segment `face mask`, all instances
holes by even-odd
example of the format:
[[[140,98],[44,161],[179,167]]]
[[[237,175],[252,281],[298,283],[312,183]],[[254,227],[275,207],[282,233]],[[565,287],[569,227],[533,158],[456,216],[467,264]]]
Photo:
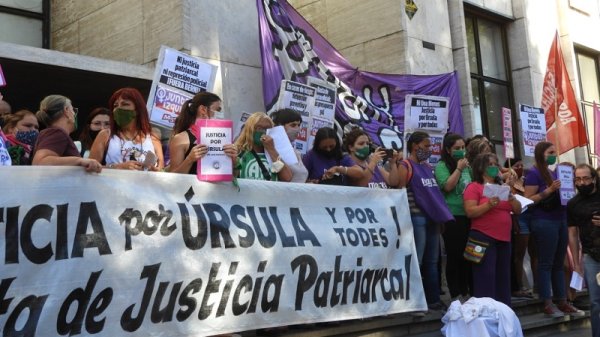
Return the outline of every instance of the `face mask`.
[[[254,145],[259,146],[263,146],[261,139],[262,136],[265,135],[265,131],[255,131],[253,134],[253,139]]]
[[[116,124],[120,127],[124,127],[126,126],[134,120],[136,116],[136,111],[134,110],[130,110],[118,108],[113,111],[113,117]]]
[[[425,161],[429,159],[432,153],[432,151],[430,150],[426,150],[421,148],[417,148],[416,151],[416,156],[418,161],[421,162]]]
[[[90,129],[89,134],[92,140],[96,140],[94,139],[96,138],[98,134],[101,130],[91,130]]]
[[[336,153],[335,154],[335,150],[332,150],[328,151],[317,148],[314,150],[319,154],[329,159],[334,158]]]
[[[581,185],[577,186],[576,184],[576,187],[579,193],[583,195],[589,195],[593,192],[594,188],[595,182],[592,182],[592,183],[585,185]]]
[[[451,154],[453,158],[458,160],[459,159],[463,159],[465,156],[465,150],[453,150]]]
[[[358,159],[363,160],[364,160],[369,156],[370,152],[370,147],[368,146],[363,147],[363,148],[355,150],[355,155]]]
[[[556,163],[557,157],[556,155],[548,155],[546,159],[546,163],[549,165],[552,165]]]
[[[290,128],[286,130],[286,134],[287,134],[290,141],[292,142],[295,140],[296,140],[298,134],[300,130],[300,127],[296,127],[294,128]]]
[[[498,175],[500,170],[498,166],[488,166],[486,169],[486,175],[492,178],[496,178]]]
[[[15,137],[19,142],[32,146],[34,145],[36,141],[39,134],[39,132],[35,130],[32,130],[28,131],[17,131]]]

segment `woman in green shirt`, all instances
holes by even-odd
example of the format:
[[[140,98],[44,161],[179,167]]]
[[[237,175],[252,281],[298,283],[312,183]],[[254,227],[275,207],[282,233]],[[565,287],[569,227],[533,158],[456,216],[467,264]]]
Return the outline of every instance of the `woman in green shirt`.
[[[470,221],[466,216],[463,204],[463,193],[467,185],[472,181],[471,170],[465,157],[465,140],[458,134],[449,133],[444,137],[441,155],[441,161],[435,166],[435,177],[451,212],[455,219],[445,224],[443,235],[447,258],[446,271],[446,278],[450,294],[453,300],[461,296],[466,300],[469,296],[471,288],[471,276],[470,263],[463,258],[463,253],[467,240],[470,227]]]

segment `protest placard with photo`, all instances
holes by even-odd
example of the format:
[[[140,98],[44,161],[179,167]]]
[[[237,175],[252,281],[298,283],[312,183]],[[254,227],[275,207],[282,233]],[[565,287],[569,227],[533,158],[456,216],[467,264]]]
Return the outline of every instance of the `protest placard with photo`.
[[[150,121],[156,124],[169,128],[173,128],[175,119],[178,115],[185,100],[192,98],[195,93],[206,91],[212,91],[216,74],[217,66],[205,62],[198,58],[164,46],[161,47],[150,92],[147,103],[147,107],[150,115]]]
[[[520,117],[523,134],[524,151],[525,155],[533,157],[535,146],[541,141],[546,141],[546,127],[544,111],[542,108],[534,107],[522,104],[519,104]]]

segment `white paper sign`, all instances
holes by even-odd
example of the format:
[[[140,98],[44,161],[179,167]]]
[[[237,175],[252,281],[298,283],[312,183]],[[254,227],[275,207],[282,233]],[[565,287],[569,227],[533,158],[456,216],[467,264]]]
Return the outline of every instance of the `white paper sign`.
[[[521,104],[519,104],[521,124],[523,133],[524,151],[526,156],[534,157],[534,150],[536,145],[541,141],[546,141],[546,125],[544,111],[542,108],[538,108]]]
[[[574,169],[569,165],[558,165],[556,169],[557,169],[557,174],[558,178],[561,182],[561,186],[559,190],[561,203],[564,207],[570,199],[575,196],[576,192],[574,181]]]
[[[570,288],[572,288],[578,291],[580,291],[583,289],[583,285],[584,279],[580,274],[575,271],[573,271],[570,284]]]
[[[448,98],[444,97],[420,95],[406,95],[405,104],[405,129],[414,130],[419,130],[445,132],[448,128]]]
[[[485,183],[484,188],[483,195],[488,198],[498,197],[500,199],[498,200],[506,201],[508,200],[510,192],[510,187],[507,185],[501,185]]]
[[[289,165],[293,165],[297,163],[298,159],[291,144],[283,126],[277,126],[271,129],[267,129],[266,133],[273,138],[274,144],[277,151],[279,155],[284,162]],[[273,160],[265,150],[266,157],[271,164]]]
[[[175,120],[181,110],[183,103],[188,99],[192,98],[196,93],[206,91],[212,91],[216,74],[217,66],[207,63],[196,57],[181,52],[175,49],[161,46],[150,93],[147,102],[147,106],[151,122],[161,125],[168,128],[173,128]]]
[[[239,189],[231,183],[208,183],[198,181],[193,175],[104,169],[100,174],[88,174],[82,167],[21,166],[0,168],[5,189],[20,193],[6,193],[0,200],[0,217],[4,221],[0,244],[0,268],[3,310],[0,320],[4,335],[51,336],[68,335],[70,331],[82,336],[205,336],[305,323],[355,319],[427,309],[416,252],[405,188],[389,190],[258,181],[238,179]]]

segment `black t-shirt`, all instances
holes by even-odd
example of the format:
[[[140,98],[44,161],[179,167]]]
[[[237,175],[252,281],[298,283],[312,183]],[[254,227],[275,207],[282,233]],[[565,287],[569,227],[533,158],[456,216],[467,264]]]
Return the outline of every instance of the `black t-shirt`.
[[[600,262],[600,227],[592,225],[591,220],[594,213],[598,213],[600,216],[600,191],[598,191],[593,194],[588,196],[578,194],[567,203],[567,221],[569,226],[575,226],[579,227],[579,234],[582,247],[583,253],[590,255],[595,260]]]

